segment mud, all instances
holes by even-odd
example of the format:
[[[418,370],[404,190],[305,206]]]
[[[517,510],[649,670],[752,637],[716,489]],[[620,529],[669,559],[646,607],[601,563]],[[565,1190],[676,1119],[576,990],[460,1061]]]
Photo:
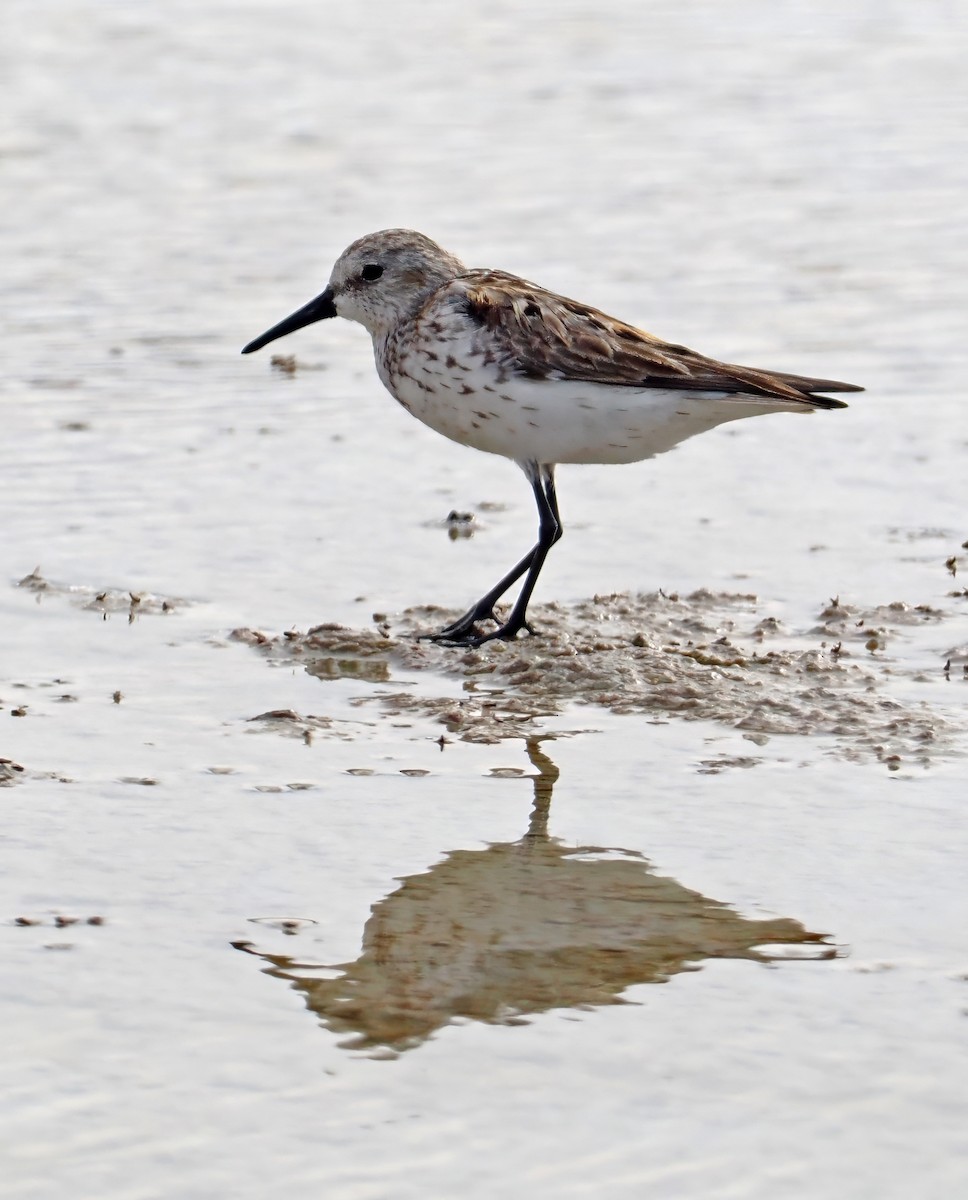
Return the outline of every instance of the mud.
[[[437,608],[410,608],[394,619],[377,613],[374,628],[354,629],[331,623],[274,636],[239,628],[230,635],[277,662],[294,661],[319,678],[349,677],[391,683],[405,673],[439,674],[459,681],[464,693],[460,698],[396,688],[359,696],[360,705],[378,704],[385,715],[415,714],[438,722],[448,734],[474,743],[533,736],[544,717],[561,714],[569,705],[657,719],[714,720],[741,732],[756,745],[776,735],[825,738],[829,754],[855,761],[877,759],[895,771],[903,764],[926,766],[940,756],[956,752],[966,726],[952,714],[902,696],[900,685],[941,678],[945,665],[924,655],[911,660],[893,653],[910,628],[940,625],[948,614],[939,608],[897,602],[866,607],[827,602],[807,629],[790,629],[764,611],[755,596],[700,590],[687,594],[612,594],[569,605],[535,605],[531,618],[540,635],[468,650],[424,640],[419,637],[460,615]],[[306,735],[332,727],[326,718],[287,714],[287,727]],[[730,760],[729,765],[755,766],[756,756]]]

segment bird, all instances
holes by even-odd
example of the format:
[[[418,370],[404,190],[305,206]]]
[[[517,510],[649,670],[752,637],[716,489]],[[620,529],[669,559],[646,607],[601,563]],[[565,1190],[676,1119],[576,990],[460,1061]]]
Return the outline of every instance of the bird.
[[[860,385],[720,362],[504,271],[469,267],[421,232],[389,228],[358,238],[337,258],[325,290],[242,348],[244,355],[318,321],[339,316],[362,325],[371,335],[378,378],[404,409],[436,431],[461,444],[511,459],[522,469],[532,489],[538,512],[538,537],[532,549],[458,619],[426,637],[437,642],[474,647],[535,632],[526,615],[546,555],[563,534],[555,482],[557,464],[622,464],[648,459],[725,422],[773,412],[805,413],[847,407],[827,394],[864,391]],[[507,616],[497,616],[497,604],[520,578],[525,578]]]

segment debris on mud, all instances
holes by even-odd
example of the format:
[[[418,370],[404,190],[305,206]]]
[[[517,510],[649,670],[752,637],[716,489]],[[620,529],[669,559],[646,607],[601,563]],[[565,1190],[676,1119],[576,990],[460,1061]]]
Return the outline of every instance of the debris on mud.
[[[81,585],[68,585],[49,580],[42,575],[40,567],[36,568],[18,581],[17,586],[36,593],[39,601],[45,595],[66,596],[83,609],[100,613],[106,621],[109,614],[126,613],[130,624],[142,615],[167,615],[187,606],[189,602],[179,598],[162,596],[149,592],[135,592],[121,588],[97,588]]]
[[[7,786],[11,786],[21,781],[24,775],[24,767],[10,758],[0,757],[0,787]]]
[[[717,721],[743,732],[760,743],[775,735],[826,735],[832,751],[849,760],[877,759],[895,769],[899,762],[926,763],[954,738],[951,718],[897,693],[896,681],[923,678],[889,657],[890,646],[912,626],[937,624],[946,614],[925,605],[891,604],[862,609],[830,600],[811,629],[796,633],[759,610],[756,596],[700,590],[688,595],[658,593],[601,595],[574,604],[534,606],[532,617],[540,635],[468,649],[418,639],[420,634],[451,621],[456,614],[438,608],[413,608],[368,630],[329,624],[276,636],[240,629],[230,636],[253,646],[274,661],[300,661],[309,673],[324,678],[341,676],[388,682],[414,672],[431,672],[459,682],[463,695],[427,696],[425,686],[373,693],[358,699],[360,704],[378,702],[388,715],[414,714],[435,720],[464,741],[488,742],[533,735],[542,720],[573,704],[618,713]]]

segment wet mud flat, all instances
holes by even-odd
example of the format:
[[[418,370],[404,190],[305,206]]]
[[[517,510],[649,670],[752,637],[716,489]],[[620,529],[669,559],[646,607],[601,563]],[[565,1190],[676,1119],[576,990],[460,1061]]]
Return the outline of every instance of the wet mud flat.
[[[543,635],[468,652],[419,640],[416,633],[447,614],[419,608],[361,631],[330,624],[275,637],[237,629],[229,639],[204,637],[194,628],[199,606],[177,596],[58,582],[35,570],[18,580],[18,590],[36,598],[23,616],[64,618],[86,653],[106,634],[123,639],[151,625],[160,659],[146,658],[148,690],[185,688],[177,673],[164,682],[181,624],[195,654],[214,678],[217,655],[229,652],[260,694],[275,682],[262,665],[228,643],[251,644],[270,666],[298,666],[302,692],[322,693],[333,679],[357,691],[347,710],[376,711],[377,725],[404,741],[461,741],[485,751],[506,740],[522,744],[529,768],[490,765],[488,775],[532,783],[531,810],[519,812],[520,836],[452,849],[396,880],[387,894],[372,900],[355,959],[330,962],[318,918],[333,881],[326,880],[313,908],[281,917],[235,916],[258,930],[227,944],[260,963],[263,973],[288,985],[343,1049],[386,1059],[417,1049],[449,1026],[468,1022],[507,1026],[524,1025],[544,1013],[625,1005],[631,987],[664,983],[713,959],[768,964],[793,958],[829,962],[843,952],[834,938],[791,917],[751,915],[664,874],[639,850],[561,840],[553,835],[553,794],[560,775],[554,742],[589,730],[561,728],[562,721],[608,709],[626,720],[672,712],[671,688],[681,710],[695,718],[711,713],[686,702],[705,676],[734,671],[742,653],[721,632],[758,616],[749,596],[613,596],[538,610]],[[288,708],[232,718],[228,694],[209,691],[214,720],[202,733],[206,755],[227,735],[226,763],[184,776],[186,797],[171,794],[171,774],[115,775],[118,795],[103,814],[109,826],[146,805],[191,826],[220,785],[254,798],[258,822],[268,821],[277,795],[307,796],[306,816],[325,837],[332,811],[317,782],[251,786],[239,772],[254,732],[267,731],[308,743],[365,740],[345,708],[302,714]],[[140,914],[112,897],[109,918],[81,908],[73,880],[59,906],[24,906],[7,919],[20,933],[20,950],[97,952],[93,925],[111,941]],[[22,686],[28,699],[10,712],[49,725],[48,752],[57,757],[57,715],[91,701],[65,668],[65,677]],[[91,804],[103,786],[94,775],[64,776],[43,762],[31,770],[10,759],[0,761],[0,783],[76,793]],[[174,735],[170,713],[162,705],[146,708],[129,731],[164,750]],[[365,781],[382,765],[379,751],[362,750],[367,766],[344,771]],[[90,720],[129,703],[120,690],[102,697]],[[356,833],[339,844],[350,861],[373,839]],[[233,835],[238,813],[217,821],[219,839]],[[168,833],[159,842],[176,859],[181,839]],[[252,869],[263,871],[266,852],[255,842]],[[191,761],[199,747],[179,745],[176,756]],[[753,765],[752,759],[715,763],[709,769]],[[432,775],[425,767],[399,772],[417,778]],[[206,862],[200,876],[218,873]]]
[[[700,590],[685,595],[658,593],[600,595],[571,605],[535,605],[534,623],[540,635],[468,649],[437,644],[422,637],[458,615],[439,608],[410,608],[396,618],[374,613],[374,627],[357,629],[331,624],[274,635],[238,628],[231,635],[275,662],[297,662],[319,678],[354,677],[386,686],[359,698],[360,705],[377,703],[386,714],[412,713],[439,722],[445,734],[480,743],[534,735],[544,718],[560,715],[569,705],[660,719],[719,721],[743,733],[751,752],[731,765],[755,766],[758,748],[777,735],[823,736],[829,754],[853,761],[878,760],[895,772],[903,766],[926,766],[940,756],[962,753],[966,723],[956,704],[933,704],[941,682],[958,683],[966,674],[957,650],[938,651],[965,626],[965,600],[954,592],[950,611],[924,604],[847,605],[834,598],[820,608],[809,627],[793,630],[764,612],[755,595]],[[263,721],[309,730],[319,719],[290,712],[263,715]],[[459,682],[463,695],[434,695],[425,683],[436,674]],[[393,680],[402,673],[419,673],[420,689],[396,688]]]
[[[637,850],[565,842],[551,835],[559,740],[582,736],[594,760],[595,713],[620,718],[612,733],[634,744],[643,723],[700,722],[738,733],[749,749],[699,759],[699,775],[748,770],[802,748],[802,763],[867,764],[899,778],[929,774],[932,767],[965,754],[964,677],[955,642],[965,625],[962,595],[953,590],[945,608],[899,602],[862,606],[829,599],[801,629],[788,626],[752,594],[698,590],[688,594],[645,593],[600,595],[572,604],[535,605],[532,618],[539,635],[467,649],[434,643],[423,636],[459,615],[436,607],[414,607],[398,615],[374,613],[372,627],[356,628],[330,623],[276,635],[240,628],[230,635],[277,666],[297,666],[321,682],[340,679],[361,685],[352,703],[392,723],[411,722],[415,735],[481,745],[523,740],[533,772],[534,806],[519,838],[447,853],[428,868],[399,878],[395,889],[372,906],[355,959],[337,962],[327,958],[300,918],[232,943],[295,993],[342,1047],[374,1057],[394,1057],[416,1049],[448,1025],[476,1022],[516,1026],[552,1009],[587,1009],[626,1003],[636,985],[663,983],[714,960],[835,962],[852,954],[840,928],[816,929],[791,917],[754,917],[667,876]],[[272,710],[251,719],[255,728],[307,741],[348,736],[345,725],[322,705],[317,711]],[[851,970],[888,970],[861,962]],[[308,934],[296,950],[286,939]],[[611,777],[605,752],[602,783]]]
[[[714,1128],[728,1096],[737,1130],[767,1120],[779,1096],[798,1120],[822,1128],[833,1092],[852,1128],[839,1157],[850,1164],[857,1132],[876,1140],[882,1127],[864,1124],[873,1096],[892,1095],[900,1121],[943,1143],[955,1121],[933,1119],[927,1088],[955,1106],[963,1078],[954,1055],[965,975],[955,914],[963,888],[955,846],[965,738],[966,597],[954,580],[932,603],[818,601],[805,619],[747,592],[619,593],[533,608],[538,635],[466,649],[420,639],[457,614],[428,606],[274,633],[222,623],[205,600],[181,593],[59,581],[34,569],[5,595],[24,646],[0,687],[0,718],[15,735],[0,762],[13,888],[0,914],[12,978],[34,980],[47,1008],[28,1011],[17,993],[5,999],[10,1025],[28,1038],[55,1026],[78,1066],[19,1059],[30,1139],[65,1095],[82,1095],[84,1119],[114,1137],[119,1089],[150,1074],[158,1085],[130,1119],[153,1121],[141,1171],[146,1178],[183,1135],[187,1118],[170,1120],[172,1094],[191,1121],[213,1120],[220,1136],[255,1135],[279,1114],[320,1178],[331,1161],[360,1174],[374,1137],[407,1164],[421,1155],[399,1113],[425,1117],[434,1131],[487,1120],[493,1145],[549,1109],[543,1143],[555,1152],[562,1113],[575,1130],[597,1122],[596,1144],[616,1144],[614,1127],[654,1102],[674,1106],[688,1155],[700,1109]],[[96,1157],[78,1134],[62,1153],[81,1166]],[[896,1091],[899,1055],[915,1084]]]

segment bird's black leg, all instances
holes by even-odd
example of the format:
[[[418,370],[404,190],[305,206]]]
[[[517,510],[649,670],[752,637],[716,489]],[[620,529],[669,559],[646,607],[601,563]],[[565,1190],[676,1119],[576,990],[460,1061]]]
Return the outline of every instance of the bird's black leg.
[[[498,621],[493,611],[493,606],[504,594],[528,569],[533,561],[537,547],[535,547],[483,597],[455,622],[434,634],[420,635],[428,640],[458,642],[476,642],[480,635],[476,627],[477,622],[487,620]]]
[[[542,567],[552,545],[562,537],[562,530],[554,482],[554,465],[522,464],[536,498],[539,517],[538,543],[494,587],[454,623],[434,635],[429,635],[432,640],[476,646],[497,638],[511,639],[522,629],[532,632],[526,620],[527,607]],[[506,622],[491,632],[483,634],[477,629],[477,622],[487,620],[497,621],[493,611],[494,605],[515,582],[527,572],[525,582]]]
[[[551,547],[562,537],[563,531],[558,506],[554,480],[554,464],[537,466],[526,472],[531,482],[538,507],[539,519],[538,541],[532,552],[532,557],[523,586],[508,618],[498,629],[479,638],[477,645],[496,638],[513,639],[522,628],[533,632],[526,619],[527,608],[540,573]]]

